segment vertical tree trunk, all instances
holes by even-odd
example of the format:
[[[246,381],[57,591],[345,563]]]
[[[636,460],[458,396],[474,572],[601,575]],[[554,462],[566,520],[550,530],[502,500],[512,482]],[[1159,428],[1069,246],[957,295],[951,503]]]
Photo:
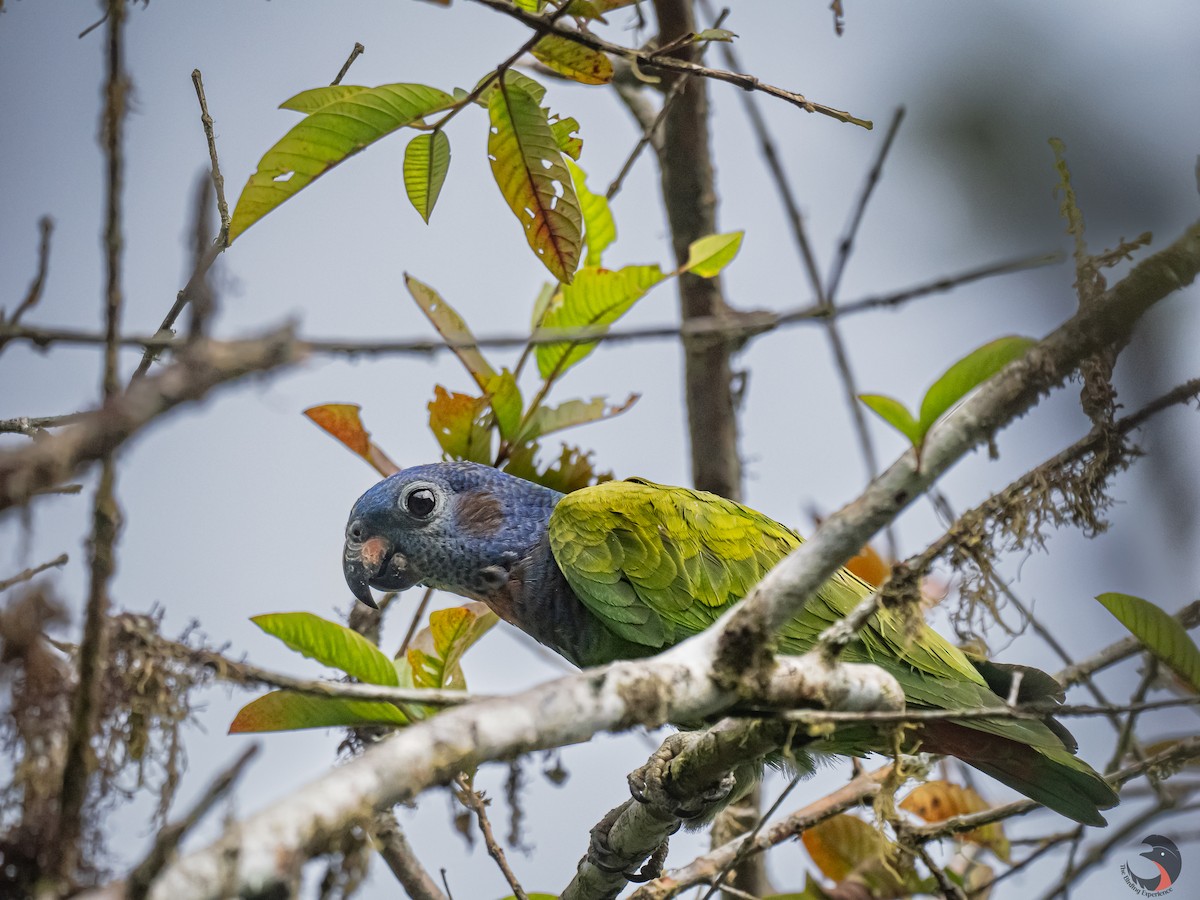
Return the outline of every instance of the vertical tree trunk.
[[[690,242],[717,231],[715,182],[710,146],[707,80],[693,77],[673,101],[664,120],[659,156],[663,197],[678,265],[686,262]],[[742,482],[731,358],[734,346],[722,337],[684,338],[685,384],[694,486],[736,500],[740,499]],[[681,320],[730,314],[719,279],[705,279],[685,272],[679,280]],[[655,0],[660,47],[680,36],[696,31],[692,0]],[[714,844],[726,842],[752,827],[760,808],[760,791],[756,788],[750,795],[721,814],[711,830]],[[772,893],[762,854],[743,862],[727,879],[740,890],[758,896]],[[692,43],[675,54],[693,59],[698,47]],[[669,88],[671,76],[663,74]]]
[[[663,143],[659,155],[663,195],[676,258],[680,266],[686,261],[690,242],[716,231],[716,195],[710,150],[707,87],[705,79],[691,79],[671,105],[663,124]],[[740,499],[741,479],[731,362],[732,345],[719,337],[684,338],[686,395],[694,486],[733,499]],[[719,279],[705,279],[686,273],[678,279],[682,320],[729,314]],[[692,0],[656,0],[660,46],[682,35],[696,31]],[[676,54],[690,59],[696,53],[696,45],[687,45]]]

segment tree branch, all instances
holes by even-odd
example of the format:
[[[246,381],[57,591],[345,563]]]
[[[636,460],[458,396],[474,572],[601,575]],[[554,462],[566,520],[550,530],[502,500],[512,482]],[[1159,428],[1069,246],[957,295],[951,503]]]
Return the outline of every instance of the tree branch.
[[[84,414],[76,424],[46,439],[15,450],[0,453],[0,511],[26,502],[38,491],[57,485],[79,471],[84,465],[103,457],[162,415],[180,404],[203,398],[213,388],[246,376],[294,364],[305,357],[304,350],[294,339],[290,328],[285,328],[255,340],[222,342],[202,341],[181,352],[172,364],[156,375],[144,379],[97,410]]]

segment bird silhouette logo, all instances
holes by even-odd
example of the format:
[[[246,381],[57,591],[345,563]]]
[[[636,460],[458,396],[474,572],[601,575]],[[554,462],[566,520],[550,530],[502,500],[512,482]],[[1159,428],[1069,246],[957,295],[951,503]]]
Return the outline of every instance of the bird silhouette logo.
[[[1178,880],[1182,869],[1181,855],[1175,843],[1167,837],[1160,835],[1150,835],[1141,842],[1151,848],[1139,855],[1148,860],[1158,869],[1156,873],[1145,876],[1137,874],[1127,861],[1122,867],[1122,872],[1129,887],[1142,896],[1158,896],[1169,892]]]

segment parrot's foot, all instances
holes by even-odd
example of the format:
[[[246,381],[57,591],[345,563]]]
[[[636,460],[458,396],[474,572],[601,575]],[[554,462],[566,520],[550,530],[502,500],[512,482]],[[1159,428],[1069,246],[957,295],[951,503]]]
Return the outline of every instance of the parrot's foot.
[[[685,792],[672,782],[670,766],[673,760],[692,745],[695,737],[692,733],[684,732],[670,735],[648,761],[628,776],[630,791],[635,800],[668,812],[677,818],[687,820],[712,816],[729,797],[736,787],[736,779],[733,773],[727,772],[719,780],[696,789],[689,786]]]
[[[639,870],[634,870],[631,866],[631,859],[613,849],[610,843],[610,830],[626,808],[627,803],[609,812],[591,831],[587,861],[596,868],[607,873],[620,875],[627,881],[635,883],[644,883],[662,875],[668,850],[668,840],[664,839],[653,851]]]

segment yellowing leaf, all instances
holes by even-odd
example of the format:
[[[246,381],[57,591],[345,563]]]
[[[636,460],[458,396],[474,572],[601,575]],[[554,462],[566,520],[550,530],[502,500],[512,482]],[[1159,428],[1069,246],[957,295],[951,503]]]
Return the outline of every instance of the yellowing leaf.
[[[411,140],[406,149],[403,166],[403,174],[407,196],[414,207],[427,224],[439,196],[448,171],[451,157],[449,138],[441,130],[418,134]]]
[[[552,70],[579,83],[594,85],[610,83],[613,77],[613,66],[605,54],[558,35],[548,34],[536,43],[531,50],[532,55]]]
[[[230,734],[253,733],[325,727],[354,727],[372,725],[402,726],[408,724],[408,719],[399,708],[387,702],[350,700],[309,696],[283,690],[270,692],[246,705],[238,713],[228,729]]]
[[[405,284],[411,295],[426,316],[445,340],[481,389],[486,390],[496,373],[478,348],[474,346],[475,338],[463,319],[432,287],[405,273]]]
[[[392,660],[362,635],[344,626],[307,612],[293,612],[258,615],[250,619],[265,632],[279,639],[292,649],[327,666],[339,669],[362,682],[397,687],[398,679]]]
[[[481,417],[489,404],[485,398],[450,392],[437,384],[434,398],[428,405],[430,415],[429,426],[442,448],[447,458],[485,463],[491,462],[491,432]]]
[[[617,271],[591,267],[582,268],[573,283],[562,286],[542,317],[542,326],[546,329],[572,329],[603,326],[603,330],[624,315],[649,289],[663,280],[663,274],[658,265],[626,266]],[[543,378],[558,377],[589,354],[595,348],[595,341],[577,340],[539,344],[535,349],[539,371]]]
[[[567,165],[580,203],[584,226],[584,239],[587,250],[585,266],[600,266],[602,252],[615,241],[617,235],[616,228],[609,204],[605,196],[592,193],[587,186],[585,173],[573,162],[568,161]]]
[[[582,139],[575,134],[580,128],[579,122],[573,117],[563,119],[552,116],[549,120],[551,131],[560,150],[572,160],[578,160],[581,154],[583,143]]]
[[[738,35],[726,29],[716,28],[712,28],[703,30],[693,36],[693,42],[706,42],[711,41],[728,42],[732,42]]]
[[[841,882],[864,860],[879,856],[882,838],[875,828],[859,818],[845,814],[839,814],[803,832],[801,836],[803,844],[816,865],[826,877],[836,882]]]
[[[976,349],[950,367],[929,389],[922,402],[919,421],[922,440],[935,421],[973,389],[997,373],[1009,363],[1021,357],[1037,342],[1032,338],[1017,336],[1009,336],[994,340]]]
[[[359,414],[361,407],[355,404],[325,404],[306,409],[304,413],[308,418],[365,460],[377,470],[385,478],[401,469],[370,439],[370,435],[363,425]]]
[[[559,282],[570,283],[580,260],[582,245],[582,217],[571,179],[544,110],[530,93],[516,84],[506,71],[502,84],[492,91],[488,105],[491,124],[487,146],[493,174],[502,194],[524,229],[529,247]]]
[[[539,407],[517,437],[517,442],[527,442],[560,430],[616,416],[629,409],[639,398],[639,394],[631,394],[621,406],[610,406],[604,397],[593,397],[590,401],[578,400],[571,400],[553,407]]]
[[[229,238],[231,242],[250,226],[333,167],[380,138],[433,112],[447,108],[455,102],[451,96],[437,89],[417,84],[391,84],[352,92],[333,102],[323,103],[296,125],[264,155],[241,193],[231,220]],[[318,100],[329,95],[319,93]]]
[[[992,807],[970,788],[944,781],[932,781],[918,786],[900,802],[899,807],[916,815],[927,822],[936,823],[955,816],[984,811]],[[962,839],[990,849],[1003,861],[1008,862],[1010,858],[1010,847],[1001,823],[996,822],[959,835]]]
[[[1154,604],[1141,598],[1121,593],[1104,593],[1095,598],[1126,627],[1156,657],[1170,668],[1194,691],[1200,692],[1200,650],[1178,621]]]
[[[465,689],[465,682],[461,670],[461,660],[466,651],[500,620],[485,604],[476,601],[456,607],[436,611],[430,614],[429,626],[416,635],[407,653],[408,661],[412,667],[415,687]]]
[[[521,421],[523,409],[522,398],[514,376],[507,368],[499,374],[494,376],[486,387],[487,394],[501,437],[506,440],[512,440]]]
[[[861,402],[908,438],[914,446],[919,446],[923,435],[916,420],[902,403],[894,398],[885,395],[875,394],[861,394],[857,396]]]
[[[709,278],[714,277],[731,262],[740,248],[744,233],[740,231],[731,233],[708,235],[689,244],[689,255],[683,271],[689,271],[698,276]]]
[[[349,85],[340,84],[319,87],[300,92],[287,100],[280,104],[279,108],[309,114],[329,104],[371,89],[364,86]]]

